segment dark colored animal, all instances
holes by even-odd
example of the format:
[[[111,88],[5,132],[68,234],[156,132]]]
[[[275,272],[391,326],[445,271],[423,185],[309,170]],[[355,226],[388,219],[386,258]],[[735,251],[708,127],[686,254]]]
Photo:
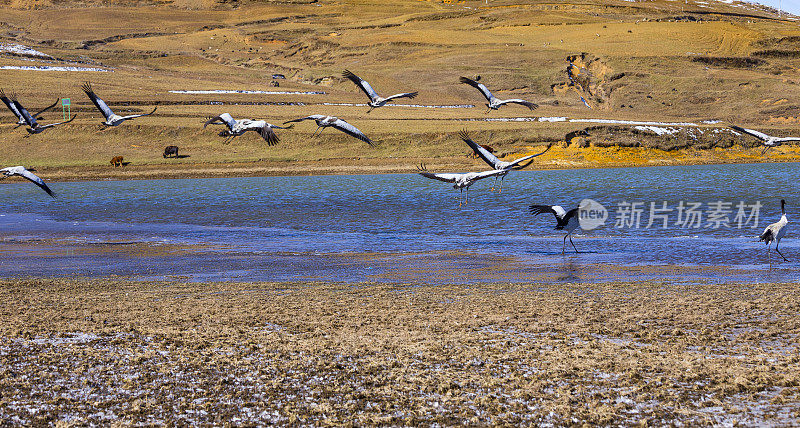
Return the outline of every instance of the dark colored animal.
[[[115,167],[123,166],[123,156],[115,156],[111,159],[110,164]]]
[[[490,153],[494,153],[495,149],[489,145],[485,145],[481,144],[480,146],[486,150]],[[477,159],[479,156],[477,152],[474,151],[470,153],[467,156],[473,159]]]
[[[166,158],[170,156],[176,157],[177,159],[178,155],[178,150],[179,150],[178,146],[170,145],[171,146],[166,146],[164,150],[163,157]]]

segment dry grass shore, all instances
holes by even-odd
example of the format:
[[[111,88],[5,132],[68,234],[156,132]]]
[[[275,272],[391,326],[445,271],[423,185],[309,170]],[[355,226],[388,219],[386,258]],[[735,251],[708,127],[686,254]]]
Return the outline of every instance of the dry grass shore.
[[[420,425],[618,424],[629,425],[792,425],[800,422],[800,357],[797,350],[800,300],[794,284],[693,285],[663,282],[593,284],[453,286],[430,287],[365,284],[275,283],[187,283],[65,279],[29,279],[0,281],[0,419],[13,424],[211,424]]]
[[[362,174],[414,173],[420,164],[425,164],[429,170],[454,172],[477,171],[489,168],[483,161],[463,155],[437,156],[425,157],[417,154],[406,156],[366,157],[361,156],[289,161],[271,159],[206,162],[198,162],[182,159],[140,164],[131,163],[121,167],[90,165],[59,165],[35,164],[39,175],[50,182],[58,181],[122,180],[232,177]],[[705,150],[687,149],[672,151],[641,147],[580,147],[557,145],[525,169],[536,170],[693,165],[792,162],[800,162],[800,146],[786,146],[775,149],[767,156],[761,156],[761,147],[745,147],[737,146],[727,149],[718,148]],[[511,161],[523,155],[538,153],[543,150],[540,146],[518,148],[519,152],[504,158]],[[24,180],[18,177],[2,183],[10,183]]]

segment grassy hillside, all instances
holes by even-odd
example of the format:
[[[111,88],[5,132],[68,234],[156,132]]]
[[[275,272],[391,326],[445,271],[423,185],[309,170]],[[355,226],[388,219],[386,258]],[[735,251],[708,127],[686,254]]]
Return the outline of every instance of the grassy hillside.
[[[1,0],[0,45],[20,44],[50,56],[46,59],[0,48],[0,66],[64,66],[101,68],[109,72],[0,70],[0,88],[15,93],[31,111],[60,97],[71,97],[75,122],[28,138],[7,110],[0,111],[0,158],[3,164],[32,164],[56,178],[75,178],[80,167],[100,177],[143,174],[196,174],[228,168],[238,174],[410,170],[420,161],[452,168],[480,168],[478,161],[470,161],[456,131],[466,129],[480,142],[492,136],[491,144],[503,155],[518,156],[553,142],[560,147],[541,158],[543,167],[747,161],[760,160],[754,140],[719,130],[732,122],[779,135],[797,134],[800,115],[800,28],[798,21],[778,18],[774,10],[744,3],[598,0],[562,2],[518,1],[215,1],[206,0],[86,2]],[[311,139],[314,122],[302,122],[290,130],[278,131],[282,143],[269,148],[255,134],[245,135],[224,146],[216,128],[203,130],[203,119],[226,111],[239,118],[264,119],[273,124],[316,113],[340,116],[380,143],[376,150],[337,131],[325,130],[320,138]],[[398,100],[398,104],[475,105],[471,108],[385,107],[366,114],[367,107],[335,104],[364,103],[367,97],[340,75],[345,67],[366,79],[383,95],[418,89],[419,98]],[[87,80],[118,114],[148,111],[157,104],[157,113],[108,130],[100,127],[100,116],[79,88]],[[500,98],[524,98],[541,105],[534,112],[515,104],[485,114],[484,101],[475,89],[457,82],[460,76],[478,76]],[[629,123],[607,124],[570,119],[608,119],[618,121],[686,123],[665,133]],[[175,90],[313,91],[325,94],[181,94]],[[177,144],[188,157],[172,160],[160,157],[164,145]],[[800,160],[794,147],[783,147],[767,160]],[[124,155],[129,171],[110,171],[109,158]],[[567,118],[502,123],[484,118]],[[61,118],[58,112],[43,114],[45,124]],[[284,74],[278,89],[271,86],[274,73]]]

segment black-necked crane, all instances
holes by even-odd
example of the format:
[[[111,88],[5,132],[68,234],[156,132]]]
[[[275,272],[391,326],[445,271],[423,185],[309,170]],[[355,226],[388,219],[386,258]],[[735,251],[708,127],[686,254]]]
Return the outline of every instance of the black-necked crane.
[[[568,232],[564,237],[564,242],[562,248],[562,254],[565,254],[565,249],[566,241],[568,237],[576,253],[579,253],[572,240],[571,236],[574,230],[580,226],[579,217],[579,208],[575,208],[567,211],[562,207],[558,205],[553,206],[541,205],[529,205],[530,212],[536,215],[543,213],[552,213],[555,217],[557,221],[555,230],[564,230]]]
[[[368,104],[370,108],[366,113],[370,113],[373,109],[384,106],[388,102],[394,99],[401,98],[407,98],[414,99],[418,94],[418,92],[401,93],[392,95],[385,98],[378,95],[368,82],[362,79],[348,70],[344,70],[343,77],[347,78],[357,85],[371,100]]]
[[[314,133],[312,135],[312,139],[319,132],[326,127],[332,127],[362,141],[367,142],[370,146],[374,146],[374,143],[362,132],[356,127],[337,117],[315,114],[302,118],[286,121],[284,124],[288,123],[305,121],[306,120],[314,120],[318,126]]]
[[[116,126],[120,124],[124,121],[153,114],[156,110],[157,106],[149,113],[124,116],[120,116],[114,113],[102,99],[95,94],[89,82],[85,82],[82,89],[94,104],[104,117],[106,121],[100,122],[107,126]]]
[[[513,99],[501,100],[495,97],[483,84],[471,79],[461,76],[459,82],[467,84],[476,88],[482,93],[489,103],[487,105],[487,113],[491,110],[496,110],[503,105],[511,103],[523,105],[532,110],[538,107],[538,105],[534,103],[521,99]]]
[[[11,99],[8,98],[2,89],[0,89],[0,101],[2,101],[12,113],[18,118],[15,128],[28,124],[25,119],[14,104]],[[41,120],[41,116],[40,118],[39,115],[50,109],[58,105],[59,101],[58,99],[55,103],[42,109],[32,116],[38,120]],[[17,97],[12,95],[12,99]]]
[[[13,176],[20,176],[34,183],[42,189],[49,195],[55,199],[55,195],[42,179],[31,172],[36,170],[32,168],[28,169],[22,166],[14,166],[0,169],[0,173],[2,176],[0,179],[4,179]]]
[[[78,115],[73,115],[69,120],[45,125],[40,125],[34,116],[31,115],[20,103],[15,97],[10,100],[12,104],[24,119],[27,125],[26,131],[30,134],[37,134],[42,132],[45,130],[58,125],[68,123],[75,119]]]
[[[263,120],[256,121],[248,119],[236,120],[228,113],[223,113],[218,116],[212,118],[204,123],[204,129],[208,124],[220,123],[224,124],[228,129],[220,132],[218,136],[225,137],[229,137],[223,142],[226,144],[233,140],[234,138],[243,134],[248,131],[255,131],[271,146],[276,144],[280,141],[272,129],[288,129],[294,126],[284,127],[271,124]]]
[[[495,184],[498,177],[501,179],[500,192],[502,191],[502,186],[505,176],[512,170],[520,170],[525,168],[531,164],[534,158],[544,154],[552,147],[550,143],[545,150],[539,153],[522,157],[511,162],[502,161],[482,146],[474,142],[469,136],[465,130],[461,130],[459,135],[474,151],[476,154],[495,170],[503,170],[506,172],[495,177]],[[531,161],[523,165],[522,163],[529,160]]]
[[[768,149],[779,146],[786,142],[800,142],[800,137],[777,137],[768,135],[758,131],[740,127],[735,125],[731,125],[730,128],[748,134],[757,138],[762,141],[762,143],[765,147],[761,154],[764,155]]]
[[[470,186],[479,180],[490,177],[497,176],[505,172],[502,170],[492,170],[481,172],[455,173],[429,173],[423,163],[417,167],[419,174],[427,178],[434,179],[445,182],[453,183],[453,188],[460,190],[459,199],[459,206],[468,203],[468,190]],[[466,198],[462,202],[462,196],[466,189]]]
[[[781,209],[782,215],[779,221],[767,226],[764,231],[759,237],[760,241],[764,241],[767,246],[768,255],[768,259],[771,267],[771,258],[770,245],[772,241],[776,241],[776,246],[775,251],[786,261],[788,261],[784,255],[779,251],[778,247],[780,241],[786,233],[788,221],[785,212],[785,200],[781,198]]]

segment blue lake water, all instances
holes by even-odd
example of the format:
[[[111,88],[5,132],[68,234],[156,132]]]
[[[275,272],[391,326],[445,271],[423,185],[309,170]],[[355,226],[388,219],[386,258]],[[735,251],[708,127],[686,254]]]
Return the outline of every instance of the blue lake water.
[[[51,183],[59,199],[52,200],[33,184],[24,181],[0,184],[0,276],[129,276],[140,279],[181,278],[192,280],[281,281],[287,280],[360,281],[389,281],[431,283],[466,283],[551,280],[576,281],[662,278],[713,281],[800,281],[798,242],[793,236],[791,219],[800,217],[800,194],[797,183],[797,163],[724,165],[510,172],[501,192],[491,191],[491,179],[472,185],[469,204],[459,207],[457,192],[449,184],[410,174],[119,181]],[[567,242],[567,254],[561,255],[563,232],[553,230],[556,221],[549,213],[535,217],[527,211],[530,204],[559,204],[570,210],[586,197],[598,201],[610,211],[605,226],[588,232],[576,231],[574,243],[582,253],[576,255]],[[790,262],[781,262],[774,251],[770,270],[765,246],[756,239],[766,225],[780,219],[780,198],[786,198],[790,229],[780,247]],[[700,203],[701,222],[696,229],[676,224],[679,203]],[[622,203],[641,203],[639,227],[617,227]],[[738,228],[736,217],[740,201],[751,215],[751,206],[760,201],[759,220]],[[651,202],[669,210],[666,229],[659,219],[648,229]],[[717,202],[731,203],[718,213],[730,223],[716,228],[708,217]]]

